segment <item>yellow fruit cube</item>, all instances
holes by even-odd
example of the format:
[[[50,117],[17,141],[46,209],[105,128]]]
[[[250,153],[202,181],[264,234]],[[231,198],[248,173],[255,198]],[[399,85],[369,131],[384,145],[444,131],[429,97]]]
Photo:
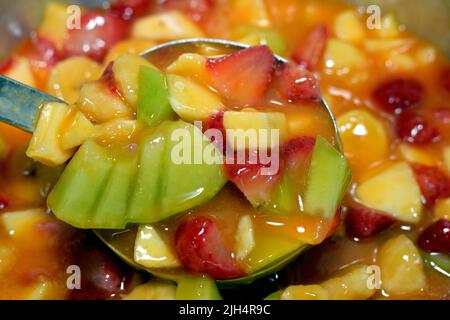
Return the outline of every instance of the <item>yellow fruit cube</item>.
[[[334,30],[337,37],[342,40],[352,42],[358,42],[362,41],[365,37],[365,27],[364,25],[354,11],[350,10],[346,10],[348,11],[344,11],[337,16],[334,23]]]
[[[161,281],[162,280],[152,280],[144,284],[140,285],[133,289],[133,291],[124,297],[124,300],[175,300],[176,292],[176,286],[174,283]]]
[[[8,212],[0,214],[0,224],[5,230],[9,236],[14,238],[21,237],[25,237],[30,235],[30,229],[34,228],[35,225],[40,222],[44,222],[46,217],[45,210],[43,209],[28,209],[30,210]]]
[[[450,172],[450,147],[445,147],[443,151],[444,168],[446,169],[449,174]]]
[[[266,27],[270,25],[270,21],[265,2],[264,0],[233,0],[232,5],[233,18],[235,22],[244,24],[257,26],[262,27]]]
[[[423,150],[416,147],[413,147],[407,144],[403,143],[398,146],[398,149],[400,153],[400,154],[403,158],[409,162],[421,164],[431,166],[435,165],[436,163],[435,159],[427,152]]]
[[[79,146],[88,139],[90,138],[94,131],[94,126],[89,120],[82,112],[78,111],[74,111],[70,118],[68,122],[67,127],[62,134],[62,139],[61,144],[64,149],[71,149]]]
[[[347,42],[335,38],[331,38],[328,42],[324,55],[325,67],[331,69],[343,69],[347,68],[352,69],[359,69],[367,67],[367,59],[363,52],[355,46]]]
[[[401,221],[414,224],[419,222],[422,216],[421,192],[417,183],[413,172],[409,165],[405,162],[400,162],[392,165],[361,183],[356,190],[356,196],[367,206],[384,212]]]
[[[55,281],[41,279],[38,283],[32,285],[23,291],[21,298],[25,300],[61,300],[65,299],[66,293],[66,289],[65,285],[59,284]]]
[[[426,287],[426,279],[423,261],[418,250],[412,241],[403,234],[389,240],[383,244],[378,253],[376,261],[379,266],[381,271],[382,287],[388,294],[396,297],[419,292]]]
[[[69,13],[67,12],[68,6],[67,4],[58,3],[54,2],[49,2],[45,8],[44,17],[41,24],[39,28],[39,34],[61,46],[65,39],[67,35],[68,30],[67,26],[67,22],[69,17]]]
[[[393,70],[405,71],[412,70],[417,67],[416,61],[414,59],[410,54],[405,53],[403,54],[393,54],[385,63],[386,67]]]
[[[248,215],[244,215],[239,221],[235,237],[236,245],[236,251],[235,249],[237,259],[242,260],[247,257],[250,252],[252,251],[255,246],[254,228],[253,227],[252,218]]]
[[[13,59],[11,67],[6,71],[4,75],[24,84],[33,87],[37,86],[36,85],[35,79],[29,63],[27,58],[17,57]]]
[[[329,300],[329,296],[327,290],[320,285],[293,285],[288,287],[282,292],[281,296],[281,300]]]
[[[400,31],[398,22],[394,14],[393,13],[389,13],[382,17],[381,22],[381,28],[379,28],[375,29],[376,34],[380,37],[385,38],[391,38],[396,37],[400,35]]]
[[[201,38],[205,36],[203,32],[195,23],[178,11],[172,11],[153,15],[152,15],[138,19],[134,24],[132,30],[132,36],[138,38],[144,38],[154,40],[166,40],[164,41],[188,38]]]
[[[198,83],[191,79],[173,74],[168,74],[167,77],[169,92],[169,101],[174,111],[185,121],[191,121],[207,119],[208,117],[225,108],[220,98],[206,87]]]
[[[119,42],[112,47],[109,51],[107,55],[104,60],[104,64],[106,65],[110,62],[116,60],[120,56],[124,54],[129,54],[140,55],[141,53],[150,49],[157,44],[153,41],[148,39],[134,38],[130,38],[132,39],[127,39]]]
[[[206,57],[202,55],[194,53],[184,53],[177,58],[174,62],[167,67],[166,72],[176,74],[182,76],[192,76],[201,81],[207,82],[208,77],[206,67]]]
[[[73,149],[64,149],[61,143],[61,135],[65,128],[70,109],[67,104],[52,102],[44,105],[41,110],[39,116],[31,141],[26,152],[27,156],[43,163],[49,166],[57,166],[64,163],[73,155],[74,151]]]
[[[445,219],[450,220],[450,198],[446,198],[444,199],[438,199],[435,204],[433,210],[433,214],[436,219]]]
[[[158,233],[156,229],[149,225],[141,225],[138,230],[136,240],[135,242],[134,257],[135,262],[145,267],[152,268],[170,268],[179,267],[180,265],[177,258],[170,248],[164,241]]]
[[[107,145],[119,141],[123,141],[130,140],[138,132],[139,128],[139,124],[137,120],[123,119],[115,119],[96,126],[92,135],[95,139],[105,145]]]

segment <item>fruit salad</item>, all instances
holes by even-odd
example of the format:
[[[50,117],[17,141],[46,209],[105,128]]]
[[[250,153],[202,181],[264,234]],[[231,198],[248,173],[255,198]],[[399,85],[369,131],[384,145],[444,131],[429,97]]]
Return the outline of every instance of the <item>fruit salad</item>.
[[[368,28],[369,15],[339,1],[298,0],[117,0],[100,9],[80,8],[77,27],[68,23],[73,17],[65,4],[49,2],[40,26],[0,64],[0,73],[61,99],[40,105],[33,132],[27,133],[0,123],[0,224],[0,299],[212,299],[243,298],[295,300],[386,299],[449,299],[450,291],[450,63],[438,49],[406,30],[392,13],[384,12],[376,28]],[[152,51],[159,44],[189,38],[229,39],[241,44],[239,48],[223,47],[212,41]]]

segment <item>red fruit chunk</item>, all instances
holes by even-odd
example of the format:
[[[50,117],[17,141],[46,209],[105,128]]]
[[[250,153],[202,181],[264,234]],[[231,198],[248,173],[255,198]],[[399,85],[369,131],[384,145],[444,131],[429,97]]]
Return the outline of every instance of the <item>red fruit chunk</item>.
[[[450,68],[448,68],[443,72],[442,77],[442,83],[444,88],[449,92],[450,92]]]
[[[312,72],[308,71],[305,67],[301,65],[297,65],[289,64],[282,68],[277,74],[280,80],[281,90],[284,96],[289,100],[295,102],[307,100],[316,100],[320,99],[321,94],[318,80]]]
[[[266,46],[254,46],[220,58],[208,59],[206,63],[207,70],[213,87],[224,97],[237,106],[243,107],[255,105],[263,96],[271,79],[274,66],[275,59],[270,49]]]
[[[436,201],[438,199],[450,197],[450,179],[447,174],[436,167],[428,166],[417,164],[413,164],[412,167],[417,181],[421,190],[423,196],[428,207],[432,207]]]
[[[195,217],[187,217],[179,226],[175,235],[175,250],[183,266],[193,273],[205,273],[215,279],[231,279],[239,277],[245,274],[242,268],[239,264],[233,257],[230,251],[226,248],[225,243],[215,221],[207,217],[199,216]]]
[[[345,222],[347,234],[354,238],[362,239],[366,239],[372,237],[386,229],[390,227],[396,220],[388,216],[366,208],[358,206],[359,207],[352,207],[354,206],[348,208],[347,217],[346,215]]]
[[[222,139],[216,141],[215,137],[211,136],[210,138],[214,145],[225,154],[226,138],[226,132],[223,123],[224,111],[220,111],[208,118],[203,125],[204,133],[208,130],[211,129],[215,129],[220,131],[222,135]]]
[[[396,80],[389,81],[382,84],[374,91],[373,98],[380,108],[387,112],[395,114],[399,114],[405,110],[417,106],[423,101],[424,91],[422,84],[416,80],[412,79],[394,79]]]
[[[56,48],[56,45],[51,41],[41,36],[36,36],[32,41],[32,45],[31,49],[28,54],[28,58],[32,67],[44,69],[51,66],[54,66],[61,58]]]
[[[428,252],[450,254],[450,221],[445,219],[441,219],[434,223],[422,232],[418,239],[418,244],[421,249]]]
[[[0,66],[0,74],[3,74],[7,72],[13,64],[14,60],[11,58],[9,58],[3,62]]]
[[[292,55],[293,60],[299,64],[304,66],[307,70],[313,70],[317,65],[324,52],[328,38],[330,33],[326,25],[321,23],[311,29],[300,43],[298,47],[294,51]]]
[[[7,208],[9,204],[9,200],[7,196],[4,193],[0,192],[0,210]]]
[[[107,87],[112,94],[121,97],[121,94],[117,86],[114,75],[113,68],[113,61],[112,63],[111,61],[105,69],[100,79]]]
[[[287,163],[298,160],[300,158],[308,158],[311,154],[315,144],[316,138],[309,136],[303,136],[292,139],[287,142],[283,148],[283,156]]]
[[[424,116],[413,113],[402,113],[396,120],[396,129],[398,138],[406,142],[413,144],[420,144],[418,145],[428,144],[436,141],[440,139],[440,134],[437,128],[433,126],[430,122],[426,120]]]
[[[113,2],[110,6],[110,11],[117,16],[125,20],[129,20],[143,15],[149,11],[150,7],[150,0],[118,0]]]
[[[63,47],[65,56],[70,56],[85,55],[97,61],[101,62],[108,51],[113,45],[127,37],[129,32],[128,23],[117,17],[112,14],[95,12],[87,12],[81,16],[81,25],[80,29],[70,30],[68,38],[64,43]]]
[[[186,14],[194,21],[199,22],[205,19],[206,15],[210,12],[214,5],[213,0],[165,0],[162,5],[163,10],[179,10]]]

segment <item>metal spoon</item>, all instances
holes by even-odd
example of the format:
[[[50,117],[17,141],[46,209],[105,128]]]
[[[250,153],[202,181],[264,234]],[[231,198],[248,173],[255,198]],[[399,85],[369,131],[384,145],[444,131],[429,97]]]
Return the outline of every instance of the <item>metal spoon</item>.
[[[41,105],[50,101],[62,101],[57,98],[27,86],[4,76],[0,76],[0,120],[25,131],[32,132],[34,128],[34,123]],[[222,53],[237,51],[249,47],[248,45],[225,40],[213,39],[184,39],[160,44],[140,54],[156,66],[165,67],[160,65],[161,61],[172,61],[182,53],[194,53],[207,46],[213,55],[215,50]],[[134,262],[133,251],[136,228],[122,230],[93,230],[98,237],[122,259],[134,268],[148,271],[156,276],[170,280],[176,280],[181,273],[177,272],[147,269]],[[233,286],[240,284],[246,284],[280,270],[288,263],[294,259],[309,246],[303,245],[287,255],[274,262],[267,267],[251,275],[241,278],[229,280],[217,281],[218,285],[222,287]],[[329,115],[329,119],[334,127],[336,144],[341,149],[341,143],[335,119],[325,99],[322,96],[322,104]],[[276,63],[280,65],[288,63],[286,59],[275,54]]]

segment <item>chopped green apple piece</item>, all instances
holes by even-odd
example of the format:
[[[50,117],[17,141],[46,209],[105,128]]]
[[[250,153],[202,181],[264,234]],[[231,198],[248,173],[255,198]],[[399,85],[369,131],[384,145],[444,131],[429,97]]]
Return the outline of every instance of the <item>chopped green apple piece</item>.
[[[449,254],[428,253],[423,251],[420,251],[421,254],[426,264],[430,266],[438,271],[447,275],[448,277],[450,274],[450,258]]]
[[[356,190],[356,194],[360,201],[368,207],[379,210],[401,221],[408,223],[417,223],[422,217],[421,191],[417,183],[413,172],[409,165],[405,162],[400,162],[391,166],[360,184]]]
[[[176,299],[179,300],[222,300],[220,293],[214,280],[208,277],[203,275],[199,276],[191,276],[187,275],[181,277],[177,280]]]
[[[320,216],[330,220],[334,216],[347,189],[351,180],[351,173],[347,161],[344,156],[322,137],[318,136],[314,147],[308,175],[304,200],[304,210],[308,215]]]
[[[287,43],[283,36],[282,36],[280,32],[272,28],[263,28],[245,25],[238,27],[234,30],[234,36],[238,41],[252,46],[257,45],[265,45],[269,46],[272,51],[277,54],[282,55],[286,53],[287,47]]]
[[[138,229],[135,243],[134,256],[134,261],[142,266],[150,268],[170,268],[179,267],[180,265],[175,255],[169,246],[164,241],[154,227],[150,225],[141,225]]]
[[[139,80],[138,103],[137,118],[144,123],[149,126],[156,124],[164,120],[170,119],[174,114],[168,99],[168,90],[166,80],[164,74],[157,69],[143,66],[141,66],[139,73]]]

